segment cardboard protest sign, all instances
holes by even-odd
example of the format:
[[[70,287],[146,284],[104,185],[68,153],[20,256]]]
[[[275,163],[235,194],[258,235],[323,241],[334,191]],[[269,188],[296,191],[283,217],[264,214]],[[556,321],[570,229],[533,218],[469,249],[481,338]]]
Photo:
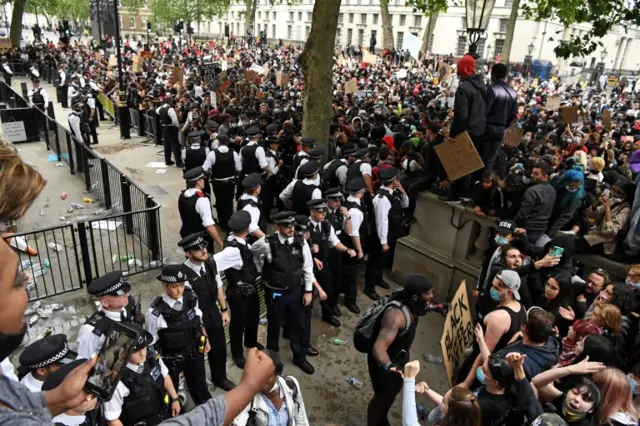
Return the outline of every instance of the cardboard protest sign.
[[[440,81],[446,81],[448,80],[450,75],[451,75],[451,66],[448,64],[444,62],[440,62],[438,66],[437,73],[437,75]]]
[[[603,125],[606,130],[610,130],[611,126],[611,112],[609,109],[605,109],[602,114],[603,120]]]
[[[463,132],[456,137],[453,142],[444,142],[434,148],[447,174],[449,180],[454,181],[458,179],[483,168],[484,164],[480,157],[467,132]]]
[[[151,59],[152,55],[150,50],[143,50],[141,53],[141,57],[147,59]]]
[[[407,78],[408,73],[407,69],[402,69],[396,72],[396,78],[400,79],[404,79]]]
[[[345,92],[346,94],[351,93],[355,93],[357,90],[357,80],[354,78],[352,78],[352,79],[346,82],[345,85]]]
[[[546,109],[549,110],[557,110],[560,108],[561,102],[560,96],[551,96],[547,98],[546,105]]]
[[[409,50],[411,56],[417,61],[419,61],[419,54],[422,42],[416,36],[412,34],[408,34],[406,40],[404,47],[405,49]]]
[[[377,55],[374,55],[370,53],[365,53],[364,57],[363,58],[364,63],[374,65],[378,64],[377,63],[377,59],[378,59]]]
[[[559,110],[559,114],[560,118],[565,124],[574,123],[578,121],[578,110],[576,106],[570,106],[566,107],[561,107]]]
[[[465,281],[463,279],[450,305],[450,309],[446,317],[441,342],[442,355],[450,386],[453,386],[456,375],[464,357],[464,350],[473,342],[474,334],[473,332],[474,328],[471,318],[469,302]]]
[[[8,38],[0,38],[0,49],[7,50],[5,49],[10,49],[12,48],[12,44],[10,39]]]
[[[97,61],[101,61],[102,59],[102,54],[99,52],[95,52],[95,58]]]
[[[221,63],[221,67],[222,71],[227,71],[228,69],[228,62],[226,61],[222,61]]]
[[[134,55],[132,58],[132,68],[133,72],[137,73],[142,72],[142,69],[143,61],[138,55]]]
[[[289,77],[288,73],[282,72],[280,71],[276,73],[276,84],[281,87],[288,87],[289,81]]]
[[[540,79],[536,78],[532,81],[531,86],[533,88],[537,88],[539,85],[539,80]]]
[[[244,75],[245,79],[249,82],[253,82],[257,77],[257,73],[255,71],[249,70],[245,70]]]
[[[174,67],[174,68],[172,72],[172,79],[174,84],[178,84],[182,86],[183,85],[184,77],[184,68],[178,67]]]
[[[206,84],[212,83],[215,80],[216,76],[213,63],[209,63],[201,65],[200,70],[201,76],[202,74],[203,82]]]
[[[111,54],[108,61],[108,66],[109,68],[117,66],[117,59],[115,55]]]
[[[524,134],[524,130],[517,125],[517,122],[515,122],[505,130],[503,140],[503,144],[510,146],[518,147],[523,138]]]

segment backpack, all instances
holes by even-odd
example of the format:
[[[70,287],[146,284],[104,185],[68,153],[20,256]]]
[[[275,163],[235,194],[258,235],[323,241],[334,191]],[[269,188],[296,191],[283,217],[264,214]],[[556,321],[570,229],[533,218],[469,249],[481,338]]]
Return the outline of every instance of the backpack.
[[[407,307],[398,301],[391,300],[388,295],[375,302],[363,313],[356,324],[353,341],[355,349],[364,354],[370,352],[377,337],[378,320],[388,308],[394,308],[402,310],[406,319],[406,326],[398,333],[398,337],[402,336],[409,330],[411,323],[411,316]]]

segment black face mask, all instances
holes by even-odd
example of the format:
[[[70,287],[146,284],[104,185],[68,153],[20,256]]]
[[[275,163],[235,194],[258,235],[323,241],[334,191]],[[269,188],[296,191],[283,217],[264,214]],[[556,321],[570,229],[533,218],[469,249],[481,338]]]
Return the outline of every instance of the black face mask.
[[[425,316],[428,311],[428,303],[421,297],[420,296],[417,300],[411,299],[411,300],[408,305],[410,311],[415,315],[420,316]]]
[[[26,322],[18,333],[12,334],[7,334],[0,332],[0,362],[7,358],[22,342],[26,333],[27,327]]]

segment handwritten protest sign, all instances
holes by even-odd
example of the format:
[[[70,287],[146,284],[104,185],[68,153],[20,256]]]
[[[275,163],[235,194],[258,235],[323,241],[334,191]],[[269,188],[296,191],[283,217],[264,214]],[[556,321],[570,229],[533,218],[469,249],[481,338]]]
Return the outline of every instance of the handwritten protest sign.
[[[207,64],[203,64],[200,69],[203,80],[206,84],[213,83],[214,79],[215,81],[216,76],[213,63],[209,63]]]
[[[351,93],[355,93],[357,90],[357,80],[354,78],[345,83],[345,92],[346,94]]]
[[[364,57],[363,58],[364,63],[374,65],[378,64],[377,63],[377,59],[378,59],[377,55],[374,55],[370,53],[365,53]]]
[[[290,78],[288,74],[288,73],[280,71],[276,73],[276,84],[281,87],[288,87]]]
[[[539,85],[539,80],[540,79],[536,78],[532,81],[531,86],[533,88],[537,88]]]
[[[524,135],[524,131],[522,128],[518,127],[517,122],[515,122],[505,130],[503,140],[503,144],[510,146],[518,147]]]
[[[113,55],[110,55],[108,62],[108,66],[109,68],[117,66],[117,60],[116,56],[112,54]]]
[[[411,56],[417,61],[419,60],[419,54],[421,46],[421,40],[413,34],[408,34],[404,48],[409,51]]]
[[[184,77],[184,68],[178,67],[174,67],[173,71],[172,72],[172,79],[174,84],[177,84],[181,86],[183,85]]]
[[[12,44],[10,39],[8,38],[0,38],[0,48],[1,50],[10,49],[12,48]]]
[[[250,70],[260,74],[265,74],[265,70],[266,71],[264,67],[254,63],[254,64],[251,65]]]
[[[565,124],[574,123],[578,121],[578,111],[576,106],[571,106],[567,107],[561,107],[559,110],[559,114],[560,118]]]
[[[451,66],[448,64],[444,62],[440,62],[438,66],[437,73],[438,78],[440,81],[444,81],[448,80],[448,79],[451,74]]]
[[[546,105],[546,109],[549,110],[555,110],[559,109],[561,104],[561,100],[559,96],[551,96],[547,98]]]
[[[102,59],[102,54],[99,52],[95,52],[95,58],[97,61],[101,61]]]
[[[445,320],[445,324],[441,340],[441,346],[443,357],[444,365],[446,369],[450,386],[453,386],[455,377],[462,362],[465,349],[473,342],[473,324],[471,318],[469,302],[466,286],[466,282],[463,279],[451,303],[449,311]]]
[[[138,73],[142,72],[142,70],[143,60],[138,55],[134,55],[132,58],[132,68],[133,72]]]
[[[608,109],[607,109],[603,111],[602,115],[603,119],[603,123],[604,127],[606,130],[610,130],[611,124],[611,111]]]
[[[453,181],[483,168],[484,164],[480,157],[467,132],[463,132],[456,137],[453,142],[444,142],[434,148],[447,174],[449,180]]]
[[[246,81],[251,82],[252,82],[257,78],[257,74],[255,71],[249,70],[245,70],[244,74]]]

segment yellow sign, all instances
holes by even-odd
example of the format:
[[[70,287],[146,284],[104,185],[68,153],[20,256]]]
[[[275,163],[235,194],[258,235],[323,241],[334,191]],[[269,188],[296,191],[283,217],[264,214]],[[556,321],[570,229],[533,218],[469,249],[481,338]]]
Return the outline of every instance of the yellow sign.
[[[455,377],[462,362],[465,350],[473,341],[473,331],[474,327],[471,318],[470,308],[465,281],[463,279],[451,303],[449,311],[446,318],[441,343],[444,365],[446,369],[450,386],[453,386]]]

